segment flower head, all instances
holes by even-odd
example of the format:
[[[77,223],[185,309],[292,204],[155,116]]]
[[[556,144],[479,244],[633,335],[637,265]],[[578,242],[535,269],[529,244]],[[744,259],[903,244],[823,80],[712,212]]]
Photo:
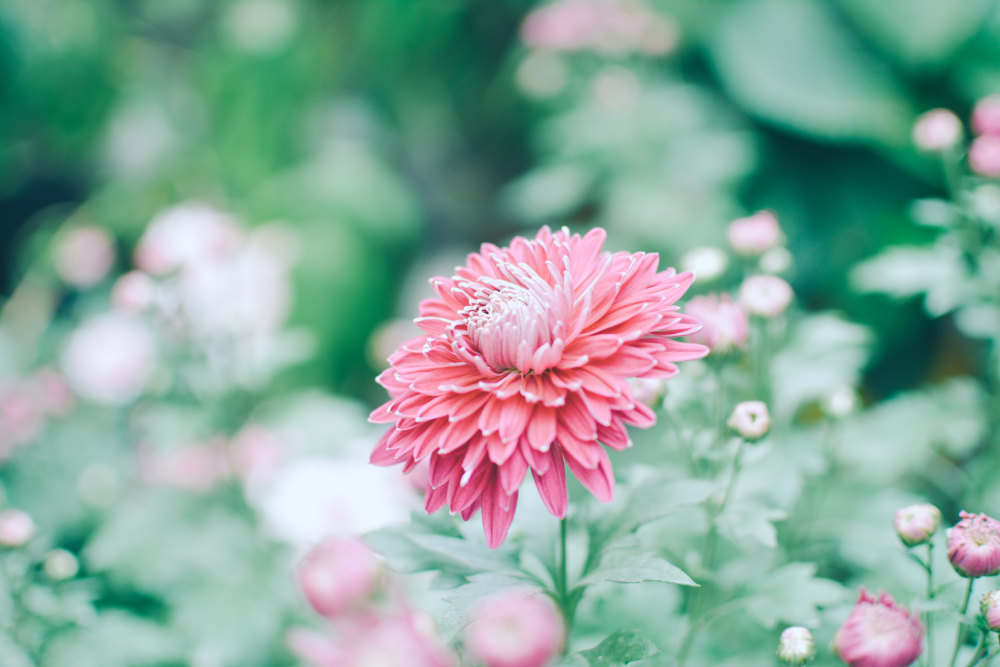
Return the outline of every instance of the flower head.
[[[837,653],[850,667],[905,667],[912,664],[921,654],[924,629],[916,615],[911,615],[905,607],[896,603],[890,595],[883,593],[877,598],[862,589],[854,609],[837,633],[834,642]]]
[[[934,109],[923,114],[919,117],[913,127],[913,142],[921,150],[931,152],[938,152],[946,150],[955,145],[962,138],[962,124],[958,117],[951,111],[947,109]]]
[[[991,631],[1000,632],[1000,590],[994,590],[983,595],[981,599],[980,610],[982,616],[987,626]]]
[[[71,334],[61,356],[62,369],[71,387],[80,395],[97,403],[117,405],[129,403],[141,394],[153,372],[156,361],[156,342],[151,331],[141,320],[125,313],[113,311],[91,317]]]
[[[984,514],[975,515],[962,511],[960,515],[960,522],[948,530],[948,558],[952,565],[960,575],[973,578],[992,575],[1000,572],[1000,522]]]
[[[739,291],[739,300],[741,304],[749,313],[767,318],[774,317],[784,312],[791,302],[793,297],[792,287],[782,278],[771,275],[758,275],[747,278],[742,284]]]
[[[972,126],[974,131],[979,134],[1000,135],[1000,94],[993,94],[982,99],[975,105],[972,116]]]
[[[928,542],[936,531],[940,523],[941,513],[937,507],[926,503],[909,506],[897,511],[894,518],[894,523],[897,534],[902,542],[909,547],[920,545]]]
[[[761,438],[769,432],[771,420],[767,406],[763,401],[745,401],[736,405],[726,423],[744,438],[750,440],[756,440]]]
[[[115,250],[112,238],[103,228],[92,225],[73,228],[60,234],[54,253],[54,265],[59,276],[68,284],[82,288],[90,287],[101,281],[107,274],[111,268],[115,258]]]
[[[337,616],[368,597],[375,588],[378,573],[377,562],[368,547],[358,538],[331,538],[312,550],[299,566],[298,577],[300,585],[306,597],[317,612],[329,618]]]
[[[732,248],[741,255],[755,256],[760,255],[766,251],[779,245],[784,241],[784,236],[774,212],[764,210],[747,217],[737,219],[730,223],[727,232],[727,237]]]
[[[563,642],[564,630],[561,618],[549,599],[523,591],[513,591],[498,594],[484,600],[479,606],[467,631],[466,644],[471,654],[488,667],[544,667],[558,651]]]
[[[504,539],[514,515],[519,488],[529,469],[548,511],[562,518],[567,509],[566,465],[595,496],[607,502],[613,495],[614,478],[605,446],[621,450],[631,445],[625,425],[647,427],[656,422],[654,413],[634,397],[626,380],[636,377],[670,377],[677,372],[676,362],[703,357],[708,351],[702,345],[674,340],[698,330],[696,319],[680,313],[676,302],[692,283],[693,275],[657,270],[659,258],[654,254],[602,251],[605,232],[596,228],[583,237],[562,230],[553,234],[546,226],[533,240],[517,237],[507,249],[486,244],[449,278],[431,279],[438,296],[421,302],[417,323],[426,334],[404,343],[389,359],[391,366],[378,377],[392,399],[371,414],[371,421],[393,424],[372,453],[371,462],[381,465],[405,464],[405,471],[428,459],[430,478],[425,507],[431,513],[445,504],[468,520],[480,508],[488,545],[496,548]]]
[[[971,168],[976,174],[992,178],[1000,177],[1000,135],[982,135],[974,140],[969,149],[968,160]]]
[[[782,633],[779,640],[778,657],[787,664],[800,665],[812,659],[815,655],[815,644],[813,636],[809,629],[799,626],[793,626],[785,629]]]
[[[715,353],[724,354],[735,348],[745,347],[749,333],[749,325],[746,312],[738,303],[734,303],[727,294],[701,296],[691,299],[686,308],[686,312],[702,324],[702,328],[689,338],[693,341],[708,346]]]

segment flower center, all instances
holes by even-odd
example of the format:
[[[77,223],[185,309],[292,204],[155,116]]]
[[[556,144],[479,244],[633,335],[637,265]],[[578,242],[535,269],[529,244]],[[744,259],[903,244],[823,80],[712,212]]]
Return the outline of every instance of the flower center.
[[[465,308],[466,327],[471,340],[488,364],[496,370],[519,370],[523,372],[529,370],[534,352],[544,345],[552,343],[552,332],[551,319],[553,315],[550,300],[543,290],[531,289],[505,281],[496,281],[491,289],[482,290],[475,301]]]

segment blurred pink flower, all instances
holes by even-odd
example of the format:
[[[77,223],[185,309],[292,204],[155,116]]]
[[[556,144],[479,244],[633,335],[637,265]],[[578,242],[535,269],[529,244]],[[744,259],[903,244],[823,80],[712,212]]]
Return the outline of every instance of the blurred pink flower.
[[[29,515],[22,511],[14,509],[10,509],[0,512],[0,545],[10,547],[18,547],[28,542],[35,535],[35,524]]]
[[[42,407],[30,392],[26,383],[19,383],[6,388],[0,388],[0,435],[7,445],[21,445],[36,439],[41,432],[44,424],[44,416]]]
[[[337,635],[328,637],[308,630],[298,629],[288,632],[287,641],[292,652],[317,667],[453,667],[456,663],[455,659],[440,643],[437,639],[420,628],[414,615],[406,612],[390,616],[362,615],[347,620]]]
[[[677,25],[667,17],[652,10],[637,0],[556,0],[535,9],[525,17],[521,27],[521,40],[530,47],[552,51],[595,51],[612,53],[641,52],[651,55],[662,55],[674,49],[679,40]]]
[[[970,168],[976,173],[980,175],[993,178],[1000,177],[1000,135],[983,135],[974,139],[970,147],[968,156]]]
[[[1000,94],[994,94],[981,99],[975,106],[972,115],[971,123],[974,131],[978,134],[1000,135]]]
[[[418,323],[427,334],[405,343],[390,359],[391,366],[377,378],[393,398],[370,415],[373,422],[394,424],[372,452],[371,461],[379,465],[405,464],[406,470],[429,458],[431,481],[424,506],[429,513],[447,504],[467,520],[480,508],[488,544],[495,548],[504,540],[515,512],[518,490],[529,468],[533,472],[539,493],[551,513],[562,518],[567,508],[564,463],[599,500],[611,500],[615,480],[604,445],[619,450],[630,446],[625,424],[647,427],[655,423],[655,413],[634,398],[626,380],[633,377],[670,377],[677,372],[676,362],[705,356],[706,347],[673,339],[696,332],[699,324],[675,305],[694,279],[692,275],[658,270],[658,255],[602,252],[605,231],[595,228],[583,238],[563,230],[553,234],[546,226],[533,241],[517,237],[507,249],[485,243],[452,278],[436,277],[431,282],[439,296],[421,302]]]
[[[526,591],[509,591],[494,595],[481,601],[474,613],[466,632],[466,645],[471,655],[487,667],[544,667],[558,652],[564,640],[564,628],[562,619],[550,600],[544,596]]]
[[[724,354],[735,348],[745,347],[749,332],[748,316],[741,305],[732,302],[728,294],[714,295],[694,297],[690,300],[685,309],[688,314],[702,324],[702,329],[689,336],[690,340],[708,346],[715,353]]]
[[[238,242],[241,232],[229,217],[209,205],[198,202],[187,202],[176,206],[160,213],[151,221],[135,249],[134,260],[137,267],[154,275],[165,274],[178,268],[218,256]]]
[[[980,611],[985,621],[987,626],[991,631],[1000,632],[1000,590],[994,590],[983,595],[981,599]]]
[[[338,643],[332,636],[303,628],[293,628],[286,634],[286,642],[291,652],[300,659],[316,667],[340,667],[345,664],[346,656]]]
[[[958,143],[962,136],[962,124],[958,117],[951,111],[947,109],[934,109],[923,114],[919,117],[913,127],[913,142],[919,149],[930,152],[937,152],[946,150]]]
[[[377,563],[374,556],[367,546],[358,538],[330,538],[317,546],[307,555],[298,568],[298,578],[301,589],[312,606],[318,613],[328,618],[333,618],[359,605],[370,596],[375,588],[378,571]]]
[[[138,452],[140,473],[143,480],[148,483],[162,484],[192,491],[203,492],[211,490],[217,483],[230,476],[230,469],[223,441],[217,440],[203,444],[194,444],[161,450],[145,445],[140,445]]]
[[[924,503],[902,508],[895,513],[894,523],[897,534],[902,542],[907,546],[911,547],[928,542],[936,531],[940,523],[941,513],[939,509],[932,505]]]
[[[794,295],[791,286],[782,278],[769,275],[759,275],[749,277],[742,283],[739,293],[739,300],[742,306],[751,314],[767,318],[774,317],[784,312],[790,304]]]
[[[960,522],[948,530],[948,558],[955,570],[963,576],[972,577],[990,576],[1000,572],[1000,522],[984,514],[972,514],[962,511],[960,515]]]
[[[747,217],[737,219],[731,222],[727,231],[727,237],[731,247],[740,255],[756,256],[783,243],[784,236],[774,212],[764,210]]]
[[[862,589],[854,609],[836,635],[834,642],[837,653],[851,667],[905,667],[912,664],[921,654],[924,629],[916,615],[911,615],[905,607],[896,603],[890,595],[882,593],[877,599]]]
[[[267,428],[253,424],[247,424],[235,435],[230,443],[230,457],[235,472],[247,482],[258,483],[272,477],[282,463],[284,456],[283,448],[277,436]]]
[[[139,396],[152,374],[156,361],[156,343],[151,331],[141,320],[122,312],[112,312],[95,316],[81,324],[70,336],[62,352],[61,367],[71,387],[77,394],[97,403],[117,405],[129,403]]]
[[[73,396],[65,377],[55,369],[46,367],[37,371],[30,380],[33,395],[40,409],[47,415],[61,417],[67,416],[72,410],[74,406]]]
[[[771,423],[770,415],[766,404],[761,401],[745,401],[736,405],[728,419],[727,425],[747,440],[758,440],[768,433]]]
[[[68,284],[83,288],[90,287],[101,281],[108,273],[115,259],[115,250],[112,238],[103,228],[92,225],[71,228],[59,234],[54,252],[54,265],[59,276]]]

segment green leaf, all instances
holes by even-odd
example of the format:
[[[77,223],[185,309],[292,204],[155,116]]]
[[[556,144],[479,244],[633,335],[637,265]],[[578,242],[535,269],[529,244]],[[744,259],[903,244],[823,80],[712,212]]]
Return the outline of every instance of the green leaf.
[[[817,608],[833,604],[842,600],[846,594],[844,587],[834,581],[815,577],[816,565],[809,563],[791,563],[765,574],[754,581],[746,596],[739,600],[752,618],[765,627],[774,628],[779,621],[815,627],[819,622]]]
[[[588,585],[605,582],[630,583],[656,582],[669,583],[690,586],[698,585],[682,570],[663,558],[653,553],[633,553],[624,549],[610,549],[602,559],[599,566],[580,581],[580,585]]]
[[[784,519],[787,515],[783,510],[766,507],[753,500],[744,500],[738,503],[731,503],[720,516],[716,518],[716,525],[721,533],[737,543],[752,542],[774,549],[777,545],[777,537],[776,530],[772,522]]]
[[[963,299],[965,276],[960,250],[952,244],[942,241],[933,246],[925,247],[903,246],[892,247],[878,255],[857,265],[851,272],[851,282],[858,290],[883,293],[896,298],[904,298],[926,293],[925,308],[933,316],[940,316],[955,308]]]
[[[594,181],[594,175],[581,165],[573,164],[562,164],[553,166],[537,168],[507,186],[502,195],[503,206],[519,219],[532,222],[555,218],[569,214],[578,206],[582,204]]]
[[[715,33],[709,40],[709,53],[724,85],[733,97],[750,111],[772,122],[800,132],[829,139],[846,139],[900,146],[908,145],[912,113],[898,86],[881,63],[867,55],[850,33],[835,19],[824,3],[793,0],[750,0],[733,5],[722,17]]]
[[[579,653],[587,660],[590,667],[616,667],[638,661],[658,654],[659,650],[653,643],[636,632],[632,631],[619,631],[610,635],[594,648]]]

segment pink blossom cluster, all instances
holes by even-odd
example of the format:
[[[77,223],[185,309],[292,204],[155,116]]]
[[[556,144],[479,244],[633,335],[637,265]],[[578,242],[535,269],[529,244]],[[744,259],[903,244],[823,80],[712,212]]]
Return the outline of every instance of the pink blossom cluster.
[[[639,0],[555,0],[536,9],[527,15],[521,26],[521,38],[526,45],[540,50],[569,52],[576,51],[592,51],[606,53],[642,52],[651,55],[660,55],[673,50],[679,38],[677,26],[671,19],[651,9]]]
[[[53,368],[42,368],[26,377],[0,382],[0,460],[9,457],[15,448],[28,444],[40,436],[48,420],[66,417],[74,408],[74,399],[64,376]]]
[[[978,135],[973,140],[969,148],[969,164],[972,170],[977,174],[991,178],[1000,178],[1000,94],[994,94],[980,100],[976,105],[973,112],[971,122],[973,131]]]

